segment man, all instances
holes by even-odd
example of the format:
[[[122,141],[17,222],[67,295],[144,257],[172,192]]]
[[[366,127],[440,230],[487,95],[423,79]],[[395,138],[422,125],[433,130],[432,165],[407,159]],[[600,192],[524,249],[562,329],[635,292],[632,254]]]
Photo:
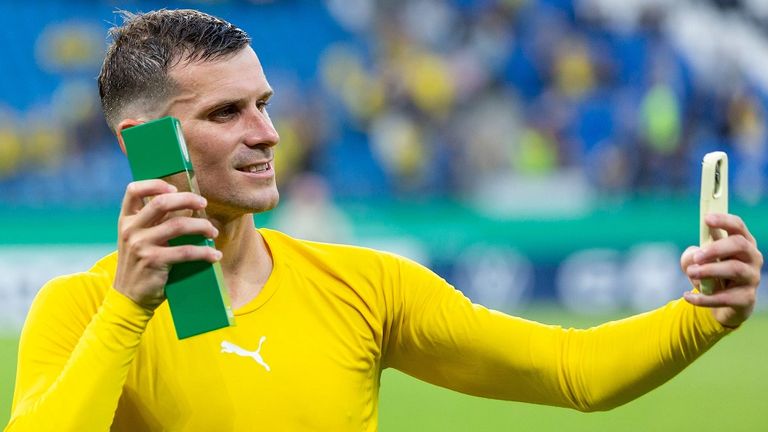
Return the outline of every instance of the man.
[[[12,419],[6,431],[280,430],[371,431],[377,428],[377,400],[381,370],[390,366],[438,385],[479,396],[569,407],[585,411],[611,409],[667,381],[751,314],[763,260],[752,236],[737,216],[711,216],[707,223],[731,234],[704,250],[689,248],[680,262],[695,285],[704,276],[723,280],[726,287],[710,297],[692,292],[656,311],[582,331],[542,325],[475,306],[438,276],[415,263],[393,255],[355,247],[306,242],[254,226],[252,214],[272,209],[278,202],[273,159],[278,136],[266,111],[272,92],[247,35],[229,23],[193,10],[161,11],[132,16],[111,32],[113,39],[98,80],[105,114],[123,149],[122,130],[168,114],[180,119],[204,199],[159,180],[132,182],[126,191],[118,224],[118,252],[102,259],[88,272],[53,279],[37,295],[22,334]],[[220,261],[238,325],[179,341],[175,336],[163,290],[171,264],[191,260]],[[216,239],[217,249],[197,246],[167,247],[167,240],[183,234],[201,234]],[[208,220],[185,217],[177,212],[206,208]]]

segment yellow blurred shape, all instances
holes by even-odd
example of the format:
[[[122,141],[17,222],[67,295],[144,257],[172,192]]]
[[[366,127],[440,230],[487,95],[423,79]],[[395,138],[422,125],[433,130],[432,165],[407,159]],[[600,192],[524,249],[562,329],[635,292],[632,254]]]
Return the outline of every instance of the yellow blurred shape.
[[[373,135],[374,150],[389,171],[404,177],[412,177],[420,173],[427,159],[427,149],[423,141],[423,135],[417,124],[408,117],[396,114],[386,116],[378,121],[374,126]]]
[[[662,154],[672,154],[678,146],[681,126],[678,100],[671,88],[667,85],[659,83],[654,85],[646,95],[642,105],[643,121],[647,141],[653,149]]]
[[[347,76],[342,88],[342,98],[348,110],[358,118],[363,119],[370,119],[383,108],[385,101],[385,94],[383,84],[373,76],[367,75],[363,69],[352,70]]]
[[[401,142],[400,146],[401,151],[397,153],[397,157],[396,161],[399,174],[407,176],[412,176],[418,174],[423,166],[426,156],[425,148],[421,140],[420,133],[413,127],[401,130],[400,138]]]
[[[537,175],[549,173],[556,169],[558,162],[558,157],[556,145],[554,141],[544,133],[536,129],[528,128],[522,135],[520,140],[517,154],[512,155],[513,164],[518,172],[525,174],[530,174]]]
[[[49,25],[38,38],[36,49],[36,57],[39,64],[52,71],[80,70],[98,66],[104,51],[102,31],[99,27],[88,23],[69,22]]]
[[[280,183],[286,183],[293,175],[297,171],[298,165],[305,152],[305,143],[302,142],[294,119],[281,119],[277,124],[277,130],[280,137],[280,145],[276,147],[276,152],[274,161],[277,178]]]
[[[358,53],[353,49],[342,44],[336,44],[325,51],[321,60],[321,73],[325,86],[339,97],[344,104],[347,110],[357,118],[367,120],[379,113],[384,106],[386,101],[385,89],[381,79],[374,74],[367,72]]]
[[[51,167],[61,163],[65,154],[66,146],[66,141],[64,133],[61,129],[56,126],[46,124],[42,122],[32,122],[28,132],[25,138],[25,156],[26,160],[33,164],[46,167]]]
[[[591,90],[594,86],[595,82],[594,69],[587,49],[583,43],[577,42],[571,42],[565,44],[557,57],[555,65],[555,78],[557,86],[562,93],[571,97],[579,97]]]
[[[17,131],[12,124],[2,123],[0,126],[0,177],[4,177],[14,173],[20,167],[22,160],[22,141]]]
[[[423,51],[416,51],[405,59],[403,76],[406,87],[414,103],[423,111],[436,117],[442,117],[450,113],[455,97],[455,87],[448,66],[442,58],[434,54]]]
[[[343,85],[347,77],[351,72],[362,68],[359,57],[353,49],[343,44],[338,43],[331,46],[324,51],[320,60],[321,76],[326,87],[333,91],[339,92]]]

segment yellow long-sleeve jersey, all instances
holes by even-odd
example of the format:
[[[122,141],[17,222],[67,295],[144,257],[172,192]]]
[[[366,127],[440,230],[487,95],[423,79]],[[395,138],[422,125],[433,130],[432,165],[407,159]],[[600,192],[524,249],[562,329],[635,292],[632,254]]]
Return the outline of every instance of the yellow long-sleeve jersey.
[[[607,409],[631,400],[671,378],[728,332],[707,311],[678,300],[652,312],[586,330],[563,329],[509,316],[474,304],[430,270],[403,258],[366,249],[296,240],[275,231],[261,229],[274,259],[274,270],[262,291],[253,301],[236,311],[236,326],[181,340],[176,338],[166,303],[153,312],[143,309],[112,288],[117,262],[116,253],[103,258],[88,272],[57,278],[48,283],[36,297],[22,333],[12,417],[6,431],[253,431],[374,431],[377,427],[377,402],[381,370],[390,366],[432,383],[478,396],[595,410]]]

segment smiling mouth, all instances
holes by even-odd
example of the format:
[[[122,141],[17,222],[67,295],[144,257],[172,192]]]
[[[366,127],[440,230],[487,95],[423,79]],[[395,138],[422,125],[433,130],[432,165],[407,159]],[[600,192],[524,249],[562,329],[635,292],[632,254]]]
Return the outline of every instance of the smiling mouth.
[[[245,166],[237,169],[239,171],[249,173],[253,173],[255,174],[267,172],[271,169],[271,162],[266,162],[264,163],[259,163]]]

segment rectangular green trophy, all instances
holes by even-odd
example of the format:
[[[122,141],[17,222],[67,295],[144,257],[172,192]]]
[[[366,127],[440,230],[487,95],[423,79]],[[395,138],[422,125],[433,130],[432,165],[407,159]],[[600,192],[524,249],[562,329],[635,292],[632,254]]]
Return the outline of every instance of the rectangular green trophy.
[[[182,339],[235,324],[220,264],[203,261],[192,261],[174,264],[171,268],[165,290],[169,304],[177,336]],[[172,182],[180,191],[199,192],[193,169],[179,122],[175,117],[165,117],[123,130],[122,133],[130,166],[134,180],[161,179]],[[184,235],[168,241],[170,246],[187,245],[214,246],[214,242],[200,235]],[[206,218],[204,211],[187,211],[196,217]]]

